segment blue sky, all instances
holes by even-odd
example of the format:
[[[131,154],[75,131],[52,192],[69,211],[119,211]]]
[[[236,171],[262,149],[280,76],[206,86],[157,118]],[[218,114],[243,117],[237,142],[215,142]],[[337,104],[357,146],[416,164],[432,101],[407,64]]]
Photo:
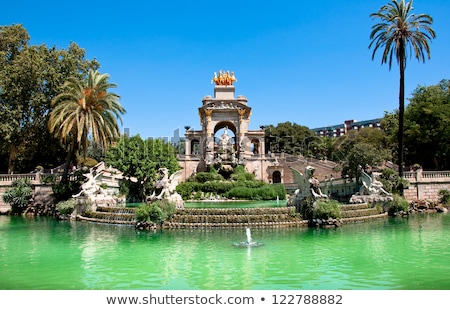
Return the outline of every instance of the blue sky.
[[[235,84],[236,95],[245,95],[252,110],[250,129],[258,129],[260,125],[274,125],[287,121],[311,128],[339,124],[348,119],[364,120],[382,117],[385,111],[391,112],[398,107],[398,65],[394,65],[389,72],[388,65],[381,65],[381,53],[372,62],[369,37],[372,25],[377,22],[368,17],[389,0],[304,1],[300,0],[278,1],[132,1],[120,2],[99,0],[86,2],[40,1],[9,1],[1,5],[0,25],[22,24],[28,31],[33,45],[44,44],[64,49],[73,41],[86,50],[86,59],[96,58],[101,65],[100,72],[110,74],[110,81],[118,86],[114,91],[121,96],[121,103],[127,111],[123,118],[122,128],[129,128],[131,134],[139,134],[143,137],[172,137],[176,129],[183,133],[185,124],[200,130],[198,109],[204,96],[213,95],[214,87],[210,82],[214,72],[221,70],[234,71],[238,80]],[[433,85],[444,79],[449,79],[450,59],[450,28],[448,22],[450,11],[450,0],[415,0],[413,12],[432,15],[437,36],[431,45],[431,59],[422,64],[413,58],[408,61],[406,72],[406,92],[407,98],[418,85]]]

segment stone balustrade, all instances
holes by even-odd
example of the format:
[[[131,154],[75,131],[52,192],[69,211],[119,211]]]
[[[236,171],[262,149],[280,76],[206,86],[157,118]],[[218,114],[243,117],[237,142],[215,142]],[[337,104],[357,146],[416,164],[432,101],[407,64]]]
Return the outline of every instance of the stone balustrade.
[[[0,174],[0,185],[10,185],[13,181],[21,179],[27,179],[34,183],[35,183],[38,179],[40,183],[40,178],[39,173],[30,173],[26,174]]]

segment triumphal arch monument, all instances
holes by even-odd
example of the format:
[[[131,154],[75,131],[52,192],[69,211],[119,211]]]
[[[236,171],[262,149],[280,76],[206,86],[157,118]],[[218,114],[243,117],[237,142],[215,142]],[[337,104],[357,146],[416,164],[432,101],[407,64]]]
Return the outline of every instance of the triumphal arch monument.
[[[205,96],[202,100],[202,104],[198,109],[200,120],[201,130],[194,130],[189,126],[185,126],[185,154],[178,159],[180,166],[184,168],[183,181],[199,172],[207,171],[208,167],[213,166],[218,170],[230,171],[238,165],[244,166],[248,172],[254,173],[257,179],[267,182],[283,182],[283,167],[279,165],[276,156],[266,154],[265,136],[264,129],[250,130],[249,128],[252,109],[248,104],[247,97],[240,95],[236,97],[234,83],[237,81],[234,72],[224,71],[215,72],[211,81],[214,85],[214,96]]]

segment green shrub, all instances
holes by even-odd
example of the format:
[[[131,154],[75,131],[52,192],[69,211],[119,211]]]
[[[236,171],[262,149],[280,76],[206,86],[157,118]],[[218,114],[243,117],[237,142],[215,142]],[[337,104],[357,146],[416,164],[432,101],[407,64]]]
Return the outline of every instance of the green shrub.
[[[136,220],[142,222],[151,222],[157,224],[162,224],[166,220],[172,218],[176,210],[175,205],[171,203],[166,200],[159,200],[147,205],[147,204],[137,207],[135,211]]]
[[[255,175],[246,171],[244,167],[240,165],[239,165],[235,167],[232,174],[230,175],[230,179],[234,181],[251,181],[255,180]]]
[[[70,200],[62,201],[61,201],[56,204],[56,208],[59,212],[60,214],[64,215],[68,215],[72,213],[74,211],[76,203],[75,199],[68,199]]]
[[[50,174],[48,175],[47,175],[42,178],[42,182],[45,184],[55,184],[57,180],[57,175],[55,174]]]
[[[409,187],[409,182],[406,180],[399,177],[398,172],[392,169],[388,168],[381,170],[381,172],[382,172],[380,181],[381,181],[385,190],[390,193],[395,194],[399,194],[400,190],[399,192],[400,187],[405,188]]]
[[[30,181],[27,179],[20,179],[14,180],[11,184],[12,188],[5,191],[2,198],[5,203],[9,203],[11,206],[11,212],[14,214],[20,214],[25,210],[29,203],[32,196],[32,189]]]
[[[341,218],[341,210],[339,202],[335,200],[326,199],[322,199],[316,200],[312,197],[307,197],[302,200],[300,206],[296,210],[301,214],[303,218],[308,220],[319,219],[329,219],[334,218],[336,219]]]
[[[216,195],[231,198],[250,200],[274,200],[278,198],[285,199],[286,195],[286,191],[283,184],[268,184],[262,181],[256,180],[254,175],[246,171],[244,167],[239,165],[234,168],[229,180],[225,180],[213,167],[209,167],[209,172],[201,172],[190,178],[185,182],[178,185],[176,189],[177,193],[181,195],[183,199],[198,199],[203,196]]]
[[[53,196],[54,196],[57,202],[61,201],[65,201],[73,197],[72,195],[79,193],[81,189],[81,185],[84,183],[86,178],[83,175],[86,171],[82,169],[75,171],[69,181],[65,181],[57,182],[52,185]]]
[[[439,191],[439,201],[441,204],[448,205],[450,204],[450,191],[446,189],[443,189]]]
[[[390,205],[388,209],[388,214],[390,215],[394,215],[399,212],[402,211],[406,212],[409,208],[409,204],[407,200],[399,195],[395,195],[397,194],[393,195],[393,200]]]
[[[278,184],[274,185],[262,183],[260,187],[252,187],[240,186],[234,187],[227,192],[225,196],[229,198],[233,198],[249,200],[274,200],[278,198],[284,199],[286,194],[283,184]]]
[[[315,201],[314,206],[314,218],[317,219],[336,219],[341,218],[341,210],[339,202],[335,200],[324,200],[320,199]]]
[[[210,181],[224,180],[223,179],[223,177],[221,175],[214,171],[215,172],[201,172],[196,174],[193,181],[203,183]]]

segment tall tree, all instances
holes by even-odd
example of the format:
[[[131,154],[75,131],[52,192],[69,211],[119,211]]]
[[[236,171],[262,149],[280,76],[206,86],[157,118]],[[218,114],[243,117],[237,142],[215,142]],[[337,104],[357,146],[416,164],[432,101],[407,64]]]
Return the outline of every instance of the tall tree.
[[[364,169],[368,166],[378,169],[384,162],[390,160],[391,158],[390,150],[386,146],[386,136],[383,131],[375,128],[366,127],[358,131],[356,130],[351,130],[345,135],[338,138],[333,145],[333,158],[340,158],[339,162],[342,166],[342,177],[351,179],[355,178],[358,182],[361,173],[360,166]]]
[[[403,151],[404,119],[404,95],[405,71],[407,59],[413,53],[418,60],[424,62],[426,57],[430,58],[430,48],[429,43],[435,36],[435,32],[431,27],[433,20],[429,15],[423,14],[413,14],[413,1],[406,2],[403,0],[392,0],[392,2],[381,7],[378,12],[370,14],[370,17],[381,20],[380,22],[372,26],[372,31],[370,35],[371,42],[369,48],[373,48],[372,59],[374,59],[376,53],[379,49],[383,49],[381,63],[388,63],[390,70],[394,56],[399,66],[400,74],[399,97],[399,120],[398,143],[398,162],[399,176],[403,178],[403,164],[404,166]],[[403,193],[402,188],[399,192]]]
[[[405,148],[409,148],[409,152],[405,152],[405,162],[408,164],[419,164],[426,169],[450,169],[450,146],[448,142],[450,139],[450,80],[442,80],[439,84],[430,86],[418,86],[413,93],[410,99],[410,103],[405,109]]]
[[[86,81],[81,81],[76,78],[69,78],[64,85],[65,90],[55,97],[52,103],[48,124],[50,132],[55,134],[59,139],[68,145],[68,154],[64,168],[63,176],[63,180],[67,179],[69,166],[78,150],[85,152],[88,146],[90,136],[93,142],[98,143],[106,150],[111,143],[116,142],[120,135],[120,130],[118,126],[117,120],[121,120],[121,114],[126,112],[119,102],[120,97],[116,94],[108,91],[111,88],[116,88],[115,84],[109,83],[109,74],[101,74],[97,71],[91,70]]]
[[[320,139],[307,127],[295,123],[287,122],[277,124],[277,126],[269,125],[265,127],[266,145],[267,151],[278,153],[279,152],[285,152],[289,154],[296,155],[301,154],[305,156],[311,156],[311,151],[314,143],[318,143]]]
[[[126,178],[125,182],[125,186],[127,190],[127,198],[130,202],[137,201],[143,201],[154,189],[154,182],[160,179],[159,168],[165,168],[169,169],[169,174],[174,173],[180,169],[176,157],[176,150],[173,145],[161,139],[148,139],[144,140],[138,135],[130,137],[123,135],[117,144],[109,149],[105,157],[105,162],[122,172]]]
[[[54,47],[50,48],[44,45],[36,46],[28,46],[29,36],[25,28],[20,25],[13,25],[0,27],[0,142],[2,151],[0,155],[2,165],[0,169],[7,169],[9,173],[26,170],[37,165],[47,166],[59,162],[59,154],[61,154],[61,144],[56,139],[52,139],[47,130],[48,113],[51,101],[58,93],[63,82],[70,76],[85,76],[90,68],[94,69],[98,67],[96,60],[90,61],[84,59],[85,51],[72,42],[67,50],[61,50]]]

